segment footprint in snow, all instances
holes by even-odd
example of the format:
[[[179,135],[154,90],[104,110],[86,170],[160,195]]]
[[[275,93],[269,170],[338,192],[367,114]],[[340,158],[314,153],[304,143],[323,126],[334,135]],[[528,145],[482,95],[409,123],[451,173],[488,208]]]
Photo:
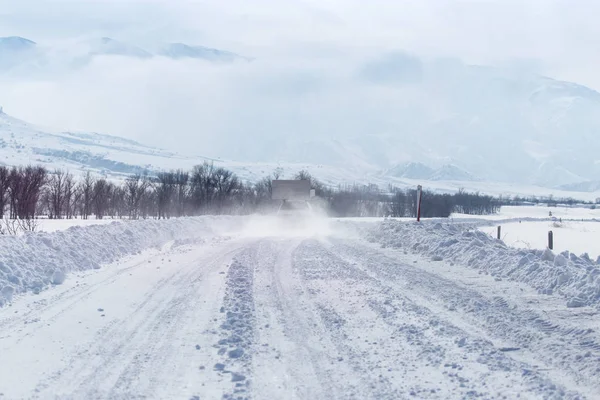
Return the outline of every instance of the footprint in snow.
[[[223,371],[225,369],[225,365],[221,363],[218,363],[214,365],[214,369],[218,371]]]
[[[244,353],[243,349],[239,348],[237,348],[237,349],[229,351],[227,355],[231,358],[241,358]]]
[[[246,378],[244,375],[236,373],[232,373],[232,377],[231,381],[234,382],[240,382],[246,380]]]

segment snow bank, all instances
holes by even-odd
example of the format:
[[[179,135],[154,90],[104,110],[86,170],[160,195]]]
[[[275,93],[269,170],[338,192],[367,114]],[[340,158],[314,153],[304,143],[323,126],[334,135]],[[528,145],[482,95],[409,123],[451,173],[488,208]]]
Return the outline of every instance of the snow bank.
[[[39,225],[37,231],[38,232],[44,232],[49,233],[68,229],[75,226],[79,226],[83,227],[97,225],[103,225],[110,224],[114,222],[127,222],[127,220],[98,219],[93,218],[87,219],[76,218],[72,219],[47,219],[41,218],[36,220]]]
[[[61,285],[70,271],[79,271],[100,268],[102,264],[111,263],[125,256],[135,254],[145,249],[161,246],[172,240],[188,240],[217,234],[216,227],[226,230],[238,224],[242,220],[231,217],[201,217],[164,220],[151,220],[116,222],[105,225],[96,225],[84,227],[72,227],[66,230],[52,233],[30,233],[23,236],[0,236],[0,307],[11,301],[14,294],[30,291],[38,293],[51,285]]]
[[[476,229],[476,225],[452,224],[438,222],[432,223],[404,223],[396,221],[386,221],[369,230],[366,234],[370,241],[378,243],[385,247],[401,248],[429,257],[433,260],[443,260],[477,269],[482,273],[493,275],[498,280],[507,279],[525,283],[537,289],[540,293],[561,295],[566,298],[568,307],[594,306],[600,309],[600,266],[585,254],[578,256],[567,251],[555,254],[549,250],[531,250],[510,248],[503,243]]]

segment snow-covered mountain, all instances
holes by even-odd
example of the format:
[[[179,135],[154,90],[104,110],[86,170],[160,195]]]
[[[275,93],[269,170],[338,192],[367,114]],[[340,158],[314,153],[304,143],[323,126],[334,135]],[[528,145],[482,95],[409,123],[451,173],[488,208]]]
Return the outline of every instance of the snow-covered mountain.
[[[187,58],[204,60],[216,62],[232,62],[238,60],[250,60],[235,53],[202,46],[193,46],[182,43],[170,43],[160,47],[156,54],[174,59],[183,59]]]
[[[64,169],[76,174],[88,171],[115,179],[120,179],[131,174],[145,172],[152,174],[162,170],[177,169],[189,170],[194,166],[207,162],[230,169],[244,180],[255,181],[273,173],[277,168],[288,177],[303,169],[323,178],[325,182],[332,185],[364,179],[366,175],[364,171],[359,172],[328,166],[306,163],[238,162],[234,160],[224,160],[208,157],[183,155],[144,145],[133,140],[97,133],[55,131],[33,125],[8,115],[0,108],[0,165],[16,166],[29,164],[42,165],[50,169]]]
[[[433,169],[421,163],[415,162],[407,162],[409,163],[400,164],[393,167],[386,171],[385,175],[393,177],[401,178],[416,179],[429,179],[434,173]]]
[[[3,112],[0,107],[0,164],[11,165],[40,164],[52,169],[57,168],[63,168],[76,173],[81,171],[90,170],[99,174],[117,177],[147,170],[151,172],[167,168],[186,168],[209,159],[198,157],[194,159],[184,157],[162,150],[146,146],[131,140],[95,133],[50,132],[10,116]]]
[[[89,53],[90,56],[99,55],[114,55],[138,58],[143,59],[152,57],[153,55],[149,52],[139,47],[107,37],[103,37],[101,38],[92,40],[88,42],[90,46]]]
[[[12,36],[14,37],[4,37],[0,38],[0,51],[3,55],[7,55],[14,54],[30,50],[36,47],[36,43],[30,40],[20,37]]]
[[[89,63],[97,56],[116,56],[142,60],[157,57],[165,57],[177,60],[187,58],[202,60],[210,62],[218,62],[227,63],[240,60],[249,61],[249,59],[232,52],[212,48],[181,43],[173,43],[156,46],[156,49],[147,49],[133,44],[108,37],[95,38],[63,44],[57,47],[49,46],[41,46],[31,40],[20,37],[0,37],[0,72],[5,72],[11,69],[20,69],[26,72],[31,72],[32,65],[48,69],[58,66],[80,67]]]
[[[23,63],[27,63],[32,61],[39,57],[36,43],[30,40],[20,37],[0,37],[0,72],[7,71]]]
[[[498,68],[467,65],[455,60],[422,60],[399,52],[353,65],[354,74],[332,74],[275,68],[257,80],[243,78],[244,90],[254,90],[249,97],[237,96],[234,88],[223,108],[223,116],[217,116],[219,129],[203,147],[208,156],[218,155],[249,177],[271,172],[273,168],[284,165],[328,171],[325,175],[331,181],[400,180],[420,179],[434,181],[470,182],[507,182],[520,185],[591,190],[600,174],[600,93],[586,87],[537,75]],[[175,61],[185,59],[213,62],[232,62],[248,59],[231,52],[180,43],[165,44],[150,50],[109,38],[87,41],[64,52],[57,52],[23,38],[5,38],[0,40],[0,70],[14,72],[25,65],[40,70],[61,57],[84,64],[98,55],[125,57],[140,60],[167,57]],[[194,164],[194,160],[138,145],[153,159],[136,158],[136,164],[156,168],[185,167]],[[90,147],[69,149],[57,144],[49,149],[31,144],[26,147],[38,158],[54,150],[54,156],[87,165],[92,162],[77,152],[90,152]],[[111,143],[111,154],[106,153],[106,147],[95,145],[90,153],[129,165],[132,158],[116,151]],[[75,140],[71,134],[61,134],[61,143]],[[239,87],[227,75],[227,80],[233,88]],[[239,70],[243,71],[247,63],[241,63]],[[105,165],[94,158],[97,167]]]
[[[429,61],[392,57],[369,63],[358,74],[359,88],[348,92],[344,100],[309,114],[313,128],[304,128],[296,119],[309,105],[298,102],[302,108],[296,113],[285,108],[280,112],[294,122],[277,127],[282,134],[265,133],[277,146],[268,148],[245,132],[234,132],[219,138],[223,143],[223,155],[226,150],[236,159],[269,161],[282,159],[302,161],[305,153],[311,153],[311,163],[353,166],[347,157],[340,157],[340,147],[354,159],[387,172],[388,176],[470,181],[476,179],[487,181],[556,187],[597,180],[600,174],[600,93],[580,85],[531,74],[496,68],[465,65],[457,62]],[[235,121],[241,126],[262,124],[261,120]],[[322,94],[313,89],[315,100]],[[431,172],[444,168],[438,175]],[[411,63],[410,68],[402,63]],[[269,129],[261,127],[261,132]]]
[[[283,161],[269,161],[253,162],[218,159],[201,156],[187,156],[144,145],[132,140],[96,133],[55,131],[35,126],[8,115],[0,108],[0,165],[25,165],[30,164],[43,165],[50,169],[61,168],[78,175],[88,171],[118,180],[130,174],[144,171],[152,174],[158,171],[173,169],[190,169],[195,165],[207,162],[230,169],[243,179],[252,182],[271,174],[277,169],[287,178],[304,169],[331,187],[346,184],[376,184],[383,188],[390,184],[404,188],[412,188],[419,184],[425,185],[428,189],[452,193],[460,188],[497,195],[528,195],[566,197],[593,200],[599,195],[600,185],[551,189],[529,185],[521,185],[480,181],[455,166],[447,165],[434,170],[423,164],[415,163],[400,165],[385,171],[364,161],[359,153],[354,153],[338,144],[339,157],[344,157],[345,166],[326,163]],[[327,145],[322,148],[327,152]]]
[[[478,179],[468,172],[454,165],[450,164],[443,165],[436,169],[431,168],[419,162],[407,162],[409,163],[400,164],[395,166],[384,173],[384,176],[409,179],[417,179],[433,181],[474,181]]]

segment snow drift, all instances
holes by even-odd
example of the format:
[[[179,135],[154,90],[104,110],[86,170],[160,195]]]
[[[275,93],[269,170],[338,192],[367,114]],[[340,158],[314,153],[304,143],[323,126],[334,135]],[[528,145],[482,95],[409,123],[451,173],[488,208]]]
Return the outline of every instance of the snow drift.
[[[52,285],[62,284],[70,271],[80,271],[101,268],[102,264],[111,263],[125,256],[132,255],[149,248],[160,247],[170,241],[191,240],[218,234],[215,230],[216,225],[225,230],[238,224],[241,220],[231,217],[200,217],[156,221],[158,220],[131,221],[126,223],[116,222],[109,224],[84,227],[72,227],[66,230],[52,233],[32,233],[22,236],[0,236],[0,306],[10,302],[14,294],[31,291],[36,294]],[[220,224],[214,224],[218,218]]]
[[[453,224],[438,222],[410,223],[395,221],[386,221],[367,231],[366,235],[369,240],[380,244],[384,247],[402,248],[408,251],[430,257],[432,261],[445,261],[478,269],[480,273],[492,275],[498,280],[506,279],[525,283],[537,289],[539,293],[560,295],[566,299],[568,307],[592,306],[600,309],[600,266],[585,254],[578,256],[567,251],[557,254],[549,250],[534,250],[510,248],[503,243],[476,229],[476,225],[466,224]]]

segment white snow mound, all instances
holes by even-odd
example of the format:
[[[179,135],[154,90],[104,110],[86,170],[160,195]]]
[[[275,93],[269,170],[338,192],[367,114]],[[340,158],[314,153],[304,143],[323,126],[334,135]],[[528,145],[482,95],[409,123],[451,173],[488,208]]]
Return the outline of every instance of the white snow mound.
[[[600,266],[585,254],[578,256],[567,251],[555,255],[549,250],[533,250],[510,248],[501,241],[491,237],[468,224],[452,224],[435,222],[409,223],[389,220],[378,225],[367,233],[369,240],[380,244],[385,247],[402,248],[428,257],[435,260],[443,259],[448,262],[477,269],[494,277],[526,283],[544,294],[556,294],[565,298],[569,307],[577,307],[592,306],[600,309]]]
[[[122,222],[84,227],[73,227],[66,230],[49,233],[32,233],[21,236],[0,236],[0,307],[11,301],[14,294],[30,291],[37,293],[52,285],[61,285],[70,271],[80,271],[100,268],[102,264],[110,263],[128,255],[132,255],[149,248],[159,247],[172,240],[193,240],[212,235],[215,225],[226,226],[223,222],[235,223],[236,219],[225,217],[199,217],[164,220],[149,220]],[[215,224],[215,219],[219,219],[219,224]]]

